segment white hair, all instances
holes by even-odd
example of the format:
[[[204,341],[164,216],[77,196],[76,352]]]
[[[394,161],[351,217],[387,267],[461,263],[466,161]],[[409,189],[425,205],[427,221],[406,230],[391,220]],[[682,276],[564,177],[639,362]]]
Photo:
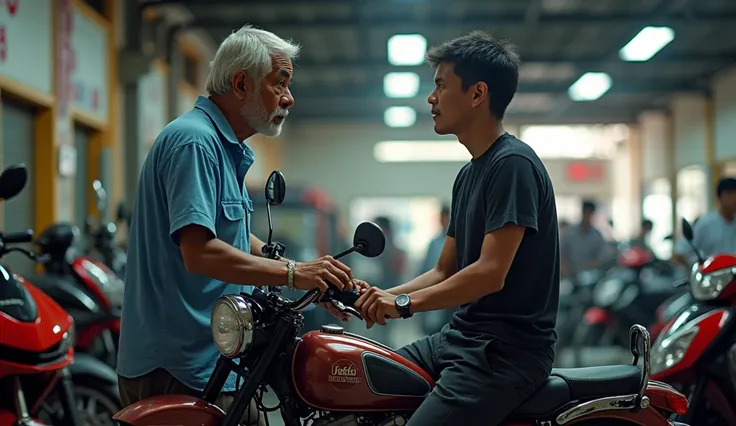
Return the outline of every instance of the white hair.
[[[232,77],[239,69],[244,71],[257,83],[272,71],[272,56],[282,53],[292,60],[297,57],[301,47],[297,44],[290,40],[285,40],[270,32],[256,28],[250,25],[245,25],[230,35],[222,42],[217,51],[214,59],[210,64],[210,72],[206,81],[206,89],[209,95],[222,95],[232,91]]]

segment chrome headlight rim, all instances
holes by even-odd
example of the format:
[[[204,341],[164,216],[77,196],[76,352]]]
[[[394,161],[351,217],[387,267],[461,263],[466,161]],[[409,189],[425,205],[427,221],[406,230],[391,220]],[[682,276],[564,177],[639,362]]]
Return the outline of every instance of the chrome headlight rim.
[[[239,295],[227,295],[218,299],[215,303],[211,312],[211,331],[214,343],[220,353],[224,356],[230,358],[234,358],[243,354],[250,346],[253,340],[254,324],[253,310],[251,304],[243,297]],[[236,343],[231,351],[226,351],[219,345],[216,336],[220,334],[215,318],[215,315],[219,306],[224,306],[232,312],[236,322],[235,326],[237,339]]]
[[[724,269],[712,272],[708,274],[704,274],[699,271],[694,270],[690,281],[692,297],[699,301],[710,301],[718,298],[723,292],[730,282],[736,278],[736,268]]]

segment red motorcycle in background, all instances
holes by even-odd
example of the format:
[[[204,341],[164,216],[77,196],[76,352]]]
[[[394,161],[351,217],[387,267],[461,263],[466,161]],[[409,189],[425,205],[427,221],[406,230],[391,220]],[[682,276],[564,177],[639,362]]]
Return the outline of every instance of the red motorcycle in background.
[[[736,254],[720,254],[703,259],[692,244],[693,232],[689,223],[683,218],[683,234],[698,255],[699,260],[693,266],[689,283],[693,303],[681,311],[668,322],[653,345],[652,354],[652,378],[672,383],[689,397],[691,410],[676,419],[701,426],[736,426],[736,319]]]
[[[213,340],[221,354],[213,373],[200,398],[182,395],[167,395],[148,398],[123,409],[113,418],[125,426],[164,425],[237,426],[253,397],[262,411],[279,410],[286,426],[351,426],[364,425],[383,426],[404,424],[433,388],[434,383],[429,374],[388,347],[360,336],[346,332],[339,326],[326,326],[298,337],[303,318],[300,311],[315,302],[330,302],[340,311],[360,318],[360,313],[352,306],[359,296],[358,291],[340,291],[333,287],[322,295],[318,290],[309,291],[296,301],[286,300],[276,288],[224,296],[216,302],[211,315]],[[667,384],[649,380],[650,339],[647,330],[639,325],[632,327],[630,338],[634,364],[575,369],[556,369],[539,391],[513,413],[505,426],[562,425],[613,425],[674,426],[666,417],[673,413],[684,414],[688,408],[687,399]],[[340,258],[355,251],[369,258],[381,254],[385,245],[385,236],[377,225],[366,221],[357,227],[351,248],[335,256]],[[213,404],[231,371],[246,379],[226,413]],[[285,180],[279,172],[273,172],[265,186],[269,207],[279,205],[285,197]],[[272,388],[281,403],[275,408],[263,407],[262,396],[266,386]],[[281,257],[286,247],[269,239],[262,252],[273,258]],[[642,368],[636,365],[641,358]]]
[[[72,315],[76,324],[77,336],[76,350],[93,356],[115,368],[120,324],[120,317],[124,284],[104,263],[84,256],[75,257],[70,253],[70,249],[80,234],[77,226],[67,223],[58,223],[45,228],[34,242],[38,253],[49,259],[43,264],[44,274],[33,277],[33,282]]]
[[[75,402],[75,395],[68,367],[73,363],[74,346],[73,320],[62,308],[44,293],[0,264],[0,346],[0,426],[40,426],[44,424],[34,418],[40,417],[49,422],[71,426],[82,426]],[[27,181],[27,170],[23,164],[6,168],[0,175],[0,199],[7,200],[20,193]],[[36,256],[31,252],[11,244],[29,243],[33,237],[33,230],[9,234],[0,234],[0,256],[14,251],[23,253],[33,260]],[[50,405],[59,405],[61,409],[53,412],[45,409]]]

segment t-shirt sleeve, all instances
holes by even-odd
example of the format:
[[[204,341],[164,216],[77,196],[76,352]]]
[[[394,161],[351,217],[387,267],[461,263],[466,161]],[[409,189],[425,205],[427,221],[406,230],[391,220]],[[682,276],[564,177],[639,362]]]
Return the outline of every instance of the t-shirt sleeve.
[[[160,169],[161,177],[165,190],[168,211],[170,236],[173,242],[178,245],[178,231],[189,225],[198,225],[206,228],[216,237],[215,223],[217,208],[217,198],[216,188],[218,188],[219,170],[215,161],[199,143],[189,143],[175,149]]]
[[[538,230],[539,201],[541,192],[539,174],[536,168],[530,160],[518,155],[512,155],[502,160],[495,172],[484,182],[486,186],[485,215],[485,234],[501,228],[507,224],[514,224],[525,227],[535,234]]]
[[[453,184],[452,193],[450,214],[450,218],[446,234],[452,238],[456,238],[456,218],[458,213],[456,208],[458,188],[465,172],[467,165],[460,170]]]

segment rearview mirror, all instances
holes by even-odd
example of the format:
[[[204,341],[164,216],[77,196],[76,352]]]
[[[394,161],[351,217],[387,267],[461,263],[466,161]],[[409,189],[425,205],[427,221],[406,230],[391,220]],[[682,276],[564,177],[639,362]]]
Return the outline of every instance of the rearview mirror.
[[[0,175],[0,199],[7,200],[12,198],[19,194],[23,189],[27,182],[28,178],[27,170],[25,164],[21,163],[20,164],[12,165],[5,168]]]
[[[286,184],[284,175],[279,171],[275,170],[270,175],[265,186],[265,196],[267,201],[270,206],[279,206],[284,201],[286,193]]]
[[[103,212],[105,209],[107,201],[107,195],[105,190],[102,184],[99,180],[94,180],[92,184],[96,196],[97,204],[98,211]]]
[[[362,255],[371,258],[379,256],[383,251],[385,247],[385,237],[383,232],[379,226],[371,222],[364,222],[359,224],[354,233],[353,245],[356,251]]]
[[[682,218],[682,229],[683,235],[688,241],[692,241],[694,236],[692,227],[688,221],[684,218]]]

